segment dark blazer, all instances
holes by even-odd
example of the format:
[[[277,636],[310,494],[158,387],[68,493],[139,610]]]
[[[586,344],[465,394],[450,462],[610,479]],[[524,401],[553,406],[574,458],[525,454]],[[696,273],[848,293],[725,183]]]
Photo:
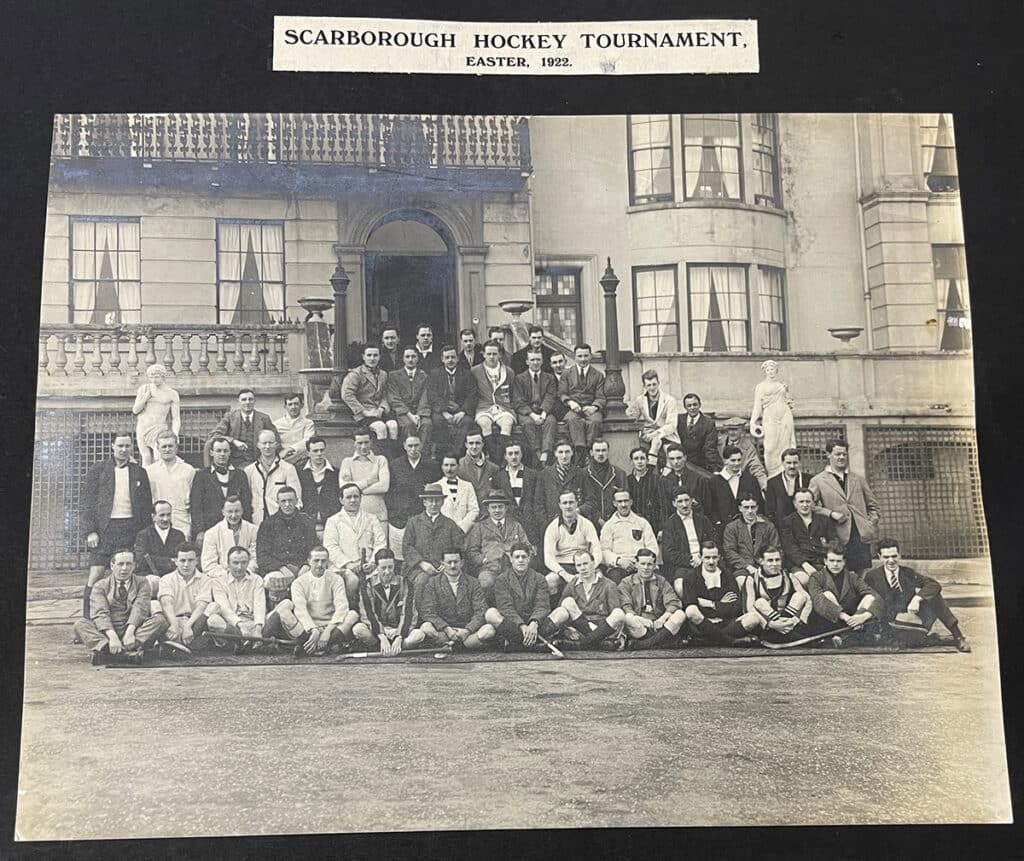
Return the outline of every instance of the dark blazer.
[[[421,354],[418,349],[414,347],[416,350],[419,361],[418,360],[417,368],[427,374],[437,368],[441,367],[441,352],[439,347],[435,344],[427,354]],[[401,366],[395,370],[403,370]]]
[[[674,512],[673,500],[676,492],[682,488],[686,489],[695,503],[694,509],[714,519],[714,514],[708,480],[687,464],[681,475],[676,475],[673,470],[667,475],[659,476],[659,482],[661,494],[661,505],[665,518]]]
[[[100,534],[105,530],[110,520],[115,488],[115,465],[112,457],[91,467],[85,478],[79,505],[79,517],[82,534],[86,536],[93,532]],[[140,531],[150,522],[152,503],[150,482],[145,469],[133,462],[129,462],[127,468],[129,472],[129,488],[135,531]]]
[[[532,391],[532,379],[528,370],[517,374],[513,380],[511,394],[511,401],[513,409],[521,417],[521,421],[528,420],[531,412],[543,412],[551,414],[558,399],[557,383],[553,375],[548,372],[541,371],[539,382],[539,396],[534,399]]]
[[[511,357],[511,366],[514,372],[518,374],[525,372],[528,368],[527,361],[527,352],[532,348],[528,345],[513,353]],[[542,344],[540,349],[543,355],[541,370],[549,374],[552,373],[550,359],[554,352],[551,348],[546,345]]]
[[[232,439],[244,441],[249,447],[247,451],[239,451],[232,445],[232,464],[253,462],[258,455],[255,445],[256,438],[262,430],[273,430],[277,435],[277,430],[269,416],[255,409],[252,415],[252,436],[251,440],[243,431],[243,422],[241,410],[236,408],[227,411],[218,423],[211,435],[204,450],[204,463],[209,464],[209,444],[212,439],[219,436],[224,436]]]
[[[898,613],[906,612],[909,601],[916,595],[923,600],[934,598],[941,593],[941,586],[937,580],[908,567],[900,566],[897,575],[901,590],[895,590],[890,586],[887,573],[882,565],[865,572],[864,581],[885,601],[885,610],[884,617],[886,621],[892,621]]]
[[[397,628],[403,638],[408,635],[417,619],[414,595],[414,590],[406,578],[398,578],[389,599],[376,577],[371,576],[360,585],[359,609],[361,622],[367,626],[374,637],[379,636],[383,632],[383,628]]]
[[[393,526],[400,529],[405,528],[408,518],[424,510],[419,497],[426,485],[437,481],[440,477],[440,470],[436,462],[422,457],[414,470],[407,457],[403,455],[389,462],[390,476],[390,485],[385,497],[389,522]]]
[[[576,401],[581,407],[594,404],[603,415],[606,409],[605,376],[593,366],[588,366],[586,380],[582,381],[579,367],[574,365],[563,373],[560,383],[559,396],[563,403],[567,405],[570,400]]]
[[[483,625],[486,605],[483,591],[476,579],[465,574],[461,575],[454,595],[448,583],[446,574],[441,573],[430,578],[423,585],[419,611],[421,622],[428,622],[440,631],[449,626],[468,629],[473,634]]]
[[[559,480],[556,465],[551,465],[539,471],[537,479],[535,502],[535,511],[539,527],[543,532],[553,519],[559,516],[558,496],[565,490],[575,490],[578,502],[582,503],[582,484],[583,474],[579,468],[573,466],[567,467],[566,478],[564,483]]]
[[[471,483],[476,493],[478,502],[483,509],[482,500],[492,488],[492,481],[500,468],[485,456],[483,466],[479,471],[468,454],[459,459],[457,476]]]
[[[521,499],[518,505],[514,502],[508,506],[508,516],[518,519],[523,525],[526,530],[532,544],[536,547],[540,546],[539,541],[543,534],[541,526],[537,523],[536,514],[536,496],[538,471],[526,466],[520,466],[523,482]],[[514,499],[507,469],[503,467],[491,477],[492,488],[506,494],[510,499]],[[485,516],[488,512],[482,512]]]
[[[650,467],[642,478],[638,480],[633,472],[627,473],[627,486],[631,493],[633,502],[633,511],[648,520],[655,532],[659,532],[663,527],[666,510],[663,503],[663,493],[657,469]]]
[[[439,514],[433,523],[424,511],[409,518],[405,526],[402,547],[406,572],[411,571],[424,560],[438,568],[441,566],[443,554],[455,549],[464,550],[466,537],[459,526],[445,515]]]
[[[768,479],[764,495],[765,501],[764,516],[771,520],[781,528],[782,521],[795,510],[791,496],[787,493],[783,475],[780,473]],[[797,479],[794,491],[808,488],[812,476],[808,473],[800,473]]]
[[[579,507],[580,513],[592,522],[599,532],[603,525],[616,511],[614,503],[614,492],[629,489],[625,472],[619,467],[611,465],[605,482],[600,481],[592,472],[593,466],[589,464],[581,472],[581,486],[582,496]]]
[[[458,361],[459,367],[468,371],[474,366],[483,363],[483,351],[481,345],[477,343],[474,346],[472,362],[468,361],[460,346],[458,354]]]
[[[858,574],[846,568],[841,592],[830,572],[824,566],[809,577],[806,588],[811,600],[814,612],[829,621],[839,623],[841,610],[852,615],[864,596],[870,595],[881,600],[880,595]],[[879,605],[875,605],[868,610],[874,618],[879,618],[883,608]],[[837,598],[841,607],[824,596],[825,591],[831,592]]]
[[[379,344],[380,354],[379,368],[389,373],[395,371],[400,370],[404,367],[403,360],[403,355],[404,349],[401,344],[397,345],[394,354],[390,353],[383,344]]]
[[[142,574],[156,574],[161,576],[175,570],[174,558],[178,547],[186,542],[186,535],[172,527],[168,533],[166,542],[161,540],[155,526],[151,525],[138,533],[134,547],[137,571]],[[155,572],[151,570],[145,558],[147,554],[157,570]]]
[[[404,368],[388,374],[386,384],[386,395],[388,402],[396,416],[411,414],[429,418],[431,414],[431,406],[428,401],[427,391],[428,383],[428,376],[423,370],[417,369],[411,382],[407,372]]]
[[[738,494],[734,496],[729,483],[718,472],[712,476],[709,483],[709,498],[708,515],[712,517],[720,529],[724,529],[724,525],[739,515],[738,506],[738,497],[750,493],[758,500],[759,512],[763,510],[763,498],[759,483],[745,468],[740,475]]]
[[[530,568],[521,577],[510,569],[496,578],[493,586],[495,607],[504,620],[518,626],[528,624],[533,621],[542,622],[550,612],[550,598],[545,576]]]
[[[196,471],[190,493],[190,513],[194,532],[204,531],[214,526],[223,519],[222,510],[225,497],[211,467]],[[227,487],[227,496],[237,495],[242,503],[243,509],[243,519],[252,522],[251,488],[247,477],[242,469],[231,467]]]
[[[721,470],[723,464],[718,449],[718,436],[714,419],[702,413],[692,430],[687,428],[688,416],[683,410],[677,418],[677,432],[689,462],[711,473]]]
[[[443,412],[448,411],[449,394],[448,389],[447,372],[445,368],[441,367],[432,370],[428,376],[427,397],[435,421],[441,420]],[[454,386],[454,399],[457,406],[456,412],[462,411],[472,418],[474,405],[475,383],[466,367],[460,365],[456,367]]]
[[[667,577],[675,577],[678,570],[691,568],[691,558],[689,541],[684,524],[674,511],[663,521],[663,532],[661,540],[662,558],[662,569]],[[698,542],[711,541],[718,542],[718,536],[714,525],[709,518],[695,512],[692,517],[697,533]]]
[[[829,542],[838,539],[833,520],[822,514],[812,513],[812,519],[809,527],[805,525],[799,514],[795,512],[782,519],[779,531],[779,535],[782,546],[785,568],[790,571],[801,569],[804,563],[809,563],[817,569],[824,565],[825,545]]]
[[[726,620],[735,619],[741,614],[743,601],[735,576],[724,568],[720,568],[720,587],[709,590],[699,568],[686,571],[683,575],[682,607],[697,606],[705,617]],[[725,603],[720,599],[730,592],[736,593],[738,601]],[[698,603],[700,598],[713,602],[713,608],[703,606]]]
[[[329,517],[341,510],[338,473],[332,466],[328,466],[325,470],[323,481],[318,490],[312,471],[304,466],[296,468],[302,490],[303,512],[310,516],[316,524],[323,526]]]

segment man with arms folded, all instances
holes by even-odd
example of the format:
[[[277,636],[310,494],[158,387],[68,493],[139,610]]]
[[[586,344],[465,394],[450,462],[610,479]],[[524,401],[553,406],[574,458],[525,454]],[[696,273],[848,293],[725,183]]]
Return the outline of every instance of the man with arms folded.
[[[214,526],[207,530],[202,552],[202,570],[210,578],[222,578],[227,576],[229,550],[237,546],[245,548],[248,554],[248,568],[255,574],[257,570],[256,546],[258,532],[253,524],[243,519],[242,512],[243,508],[241,500],[236,496],[230,496],[224,501],[222,509],[223,519]]]
[[[605,576],[617,585],[626,577],[635,573],[637,569],[636,556],[639,549],[648,549],[657,556],[659,548],[653,529],[647,521],[632,511],[632,499],[628,489],[615,490],[614,497],[615,511],[601,529],[600,540],[605,568]]]
[[[577,551],[586,551],[595,566],[593,560],[602,558],[603,554],[598,534],[593,524],[579,513],[576,492],[567,489],[559,497],[560,514],[548,524],[544,536],[544,564],[547,570],[546,579],[550,593],[557,599],[563,594],[565,589],[577,576],[574,560]]]
[[[353,629],[353,636],[369,649],[377,649],[385,656],[399,655],[403,648],[414,648],[426,639],[422,631],[415,627],[417,614],[413,590],[408,580],[397,575],[395,555],[389,548],[377,550],[373,558],[374,570],[365,580],[360,590],[360,619]]]
[[[745,635],[745,630],[738,620],[741,612],[740,590],[735,578],[728,570],[719,567],[719,548],[711,541],[701,545],[701,565],[699,569],[687,572],[682,579],[682,601],[686,617],[698,642],[716,645],[726,645]]]
[[[324,545],[328,551],[333,570],[345,581],[350,607],[358,607],[360,588],[374,567],[373,559],[375,554],[386,547],[386,537],[383,527],[375,516],[361,510],[361,496],[358,486],[352,482],[341,487],[341,510],[329,519],[324,531]]]
[[[612,649],[621,650],[626,643],[621,631],[626,619],[617,587],[609,580],[600,574],[590,553],[585,550],[578,550],[573,557],[573,564],[576,575],[566,587],[559,605],[547,616],[556,631],[561,632],[570,644],[577,648],[589,648],[600,647],[608,639]]]
[[[451,644],[453,650],[480,648],[495,636],[495,628],[484,620],[488,610],[482,589],[475,579],[466,575],[463,570],[463,557],[461,549],[453,548],[444,552],[442,559],[442,572],[426,581],[423,586],[421,596],[417,601],[421,623],[419,630],[429,639],[440,644]]]
[[[656,572],[656,555],[652,549],[642,548],[637,551],[635,559],[635,571],[621,581],[618,585],[621,606],[625,616],[625,630],[628,637],[627,648],[639,650],[675,647],[681,645],[679,634],[687,621],[679,597],[665,578]]]
[[[537,645],[539,636],[547,638],[557,633],[555,627],[547,617],[550,610],[550,599],[547,585],[544,575],[534,570],[530,564],[533,551],[527,543],[519,543],[512,546],[510,553],[510,569],[499,575],[494,584],[494,606],[485,612],[485,621],[496,629],[497,642],[507,651],[529,649]]]

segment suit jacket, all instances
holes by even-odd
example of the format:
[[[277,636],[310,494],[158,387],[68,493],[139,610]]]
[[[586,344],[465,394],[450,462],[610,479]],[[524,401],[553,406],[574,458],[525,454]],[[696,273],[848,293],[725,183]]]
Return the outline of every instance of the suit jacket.
[[[340,390],[341,399],[349,408],[357,421],[367,417],[366,410],[382,407],[386,416],[390,408],[388,397],[388,382],[391,375],[379,365],[376,375],[363,364],[347,372],[342,382]]]
[[[805,525],[799,514],[795,511],[783,519],[779,530],[786,570],[800,570],[805,562],[817,568],[824,567],[825,545],[837,538],[834,521],[825,515],[813,513],[810,526]]]
[[[532,544],[522,523],[507,514],[503,523],[503,528],[499,530],[489,517],[474,523],[466,537],[466,556],[469,574],[477,575],[484,570],[490,570],[495,575],[510,566],[510,552],[513,545],[521,543]]]
[[[486,605],[483,591],[476,579],[463,573],[460,577],[454,594],[451,590],[446,574],[441,573],[430,578],[423,586],[419,611],[421,622],[428,622],[440,631],[449,626],[468,629],[473,634],[483,625]]]
[[[683,522],[674,511],[664,521],[661,543],[662,555],[662,568],[667,576],[676,577],[675,572],[681,569],[689,569],[691,565],[691,556],[688,536]],[[693,522],[697,533],[698,543],[718,540],[717,530],[710,519],[701,514],[693,512]]]
[[[626,613],[653,619],[659,618],[668,610],[673,611],[682,609],[680,600],[673,588],[662,575],[655,574],[649,588],[653,611],[644,611],[644,584],[640,574],[634,573],[624,578],[618,585],[622,611]]]
[[[841,488],[835,475],[825,469],[811,479],[809,487],[814,495],[816,512],[828,515],[830,511],[838,511],[847,514],[847,520],[835,526],[839,539],[848,543],[851,533],[851,520],[856,523],[861,539],[867,543],[877,539],[880,508],[869,486],[863,477],[848,471],[846,475],[846,489]]]
[[[759,483],[748,471],[744,470],[740,475],[737,495],[733,495],[730,483],[717,472],[712,476],[709,483],[709,493],[710,499],[709,512],[720,529],[724,529],[724,525],[739,515],[738,506],[738,497],[750,493],[758,500],[759,511],[763,510],[763,498]]]
[[[473,367],[483,362],[483,351],[480,344],[474,344],[473,355],[473,359],[471,362],[466,358],[465,354],[460,345],[458,356],[458,363],[460,367],[468,371]]]
[[[673,500],[677,490],[686,488],[694,502],[694,510],[699,511],[709,517],[714,518],[713,498],[710,492],[710,481],[702,476],[698,471],[687,464],[682,473],[678,475],[672,470],[668,475],[659,476],[662,509],[665,519],[674,512]]]
[[[79,516],[82,532],[85,537],[94,532],[101,534],[110,522],[115,490],[115,465],[112,457],[92,466],[86,476],[80,499]],[[150,522],[152,499],[149,479],[145,469],[130,460],[127,466],[129,481],[129,490],[135,532],[140,531]]]
[[[510,361],[513,372],[518,375],[528,370],[527,359],[527,352],[532,348],[528,345],[513,353]],[[549,374],[552,373],[550,359],[554,352],[551,348],[546,345],[542,344],[540,349],[543,355],[541,370]]]
[[[574,365],[563,373],[560,384],[559,395],[563,403],[567,405],[570,400],[575,401],[581,406],[593,405],[598,407],[599,411],[603,414],[606,408],[605,379],[604,375],[592,366],[588,366],[586,381],[582,381],[579,367]]]
[[[765,507],[764,514],[780,528],[783,520],[795,511],[792,498],[787,492],[782,472],[768,479],[765,491]],[[794,490],[808,489],[812,476],[808,473],[800,473],[796,480]]]
[[[387,375],[386,389],[388,402],[396,416],[408,414],[418,415],[422,417],[431,417],[431,406],[428,400],[428,376],[422,369],[416,368],[412,381],[404,368]]]
[[[497,387],[493,387],[488,377],[485,365],[481,364],[474,367],[469,371],[475,383],[474,409],[479,412],[497,404],[512,413],[511,396],[511,384],[514,376],[510,368],[503,364],[499,364],[502,377]]]
[[[545,576],[530,568],[521,576],[510,569],[498,576],[494,584],[494,605],[505,621],[520,626],[536,620],[539,624],[550,613],[550,598]]]
[[[207,530],[223,519],[222,510],[225,496],[215,475],[212,467],[197,470],[190,493],[190,510],[194,533]],[[229,476],[227,486],[227,496],[237,495],[242,503],[244,520],[252,520],[252,509],[251,488],[248,479],[243,470],[231,466],[229,470]]]
[[[674,397],[663,391],[660,394],[656,414],[652,417],[646,393],[640,395],[628,404],[626,408],[626,416],[635,419],[639,422],[641,429],[656,428],[658,438],[666,442],[679,443],[678,424],[679,405]]]
[[[492,488],[492,482],[500,468],[485,457],[482,468],[478,468],[467,453],[459,461],[457,476],[471,483],[477,495],[478,507],[482,508],[482,501]]]
[[[519,504],[513,503],[508,506],[508,516],[515,518],[521,522],[525,528],[531,544],[538,547],[540,525],[537,521],[535,508],[538,474],[537,470],[521,465],[519,469],[522,477],[522,492]],[[514,497],[507,468],[501,468],[492,476],[491,483],[493,489],[501,491],[514,501]]]
[[[551,414],[558,399],[557,384],[553,375],[542,371],[540,374],[537,397],[533,396],[533,386],[531,374],[526,371],[516,375],[512,382],[511,401],[514,410],[520,417],[521,422],[530,421],[529,417],[532,412]]]
[[[100,632],[114,630],[120,638],[128,625],[139,626],[151,615],[152,592],[147,577],[134,573],[127,583],[127,605],[125,614],[120,613],[113,604],[116,587],[115,578],[111,575],[101,579],[92,586],[90,594],[90,618]]]
[[[574,466],[568,466],[566,473],[566,479],[563,483],[559,479],[556,465],[551,465],[543,469],[538,473],[535,499],[535,514],[539,526],[543,531],[560,513],[558,497],[565,490],[573,490],[577,493],[577,501],[582,501],[582,483],[583,475],[581,470]]]
[[[444,553],[457,548],[461,550],[465,547],[466,536],[454,521],[440,513],[436,520],[432,522],[425,512],[409,517],[403,537],[402,547],[406,572],[413,571],[421,562],[426,561],[440,569],[442,558]]]
[[[752,525],[753,535],[743,519],[739,517],[725,525],[723,532],[723,553],[726,565],[734,572],[746,574],[746,565],[757,565],[757,560],[762,550],[769,546],[780,546],[779,535],[775,525],[759,514]]]
[[[441,361],[441,353],[440,349],[437,345],[433,345],[428,353],[423,354],[415,347],[419,361],[418,360],[417,369],[422,371],[427,375],[433,370],[442,366]],[[404,364],[395,370],[402,370],[404,366]]]
[[[809,577],[806,588],[811,599],[814,612],[831,622],[839,623],[841,610],[853,615],[861,599],[868,594],[880,600],[867,611],[876,618],[880,618],[883,608],[880,597],[876,591],[867,584],[863,577],[846,568],[842,589],[838,588],[832,574],[823,566]],[[840,607],[823,595],[826,591],[830,592],[839,600]]]
[[[457,482],[455,495],[450,494],[447,479],[442,478],[440,482],[448,494],[442,506],[441,512],[454,521],[461,528],[464,533],[468,533],[470,528],[478,518],[480,511],[476,491],[471,483],[464,479],[456,477]]]
[[[255,410],[252,414],[252,429],[251,438],[243,431],[243,420],[241,410],[236,408],[227,411],[214,429],[210,436],[210,440],[220,435],[235,440],[243,440],[249,447],[247,451],[240,452],[232,445],[232,463],[240,461],[250,462],[258,456],[258,452],[255,446],[256,439],[262,430],[273,430],[277,435],[277,430],[268,414]]]
[[[138,532],[134,547],[138,570],[147,574],[155,573],[161,576],[175,570],[174,558],[180,545],[186,543],[186,537],[182,532],[173,528],[169,529],[166,541],[161,540],[155,526],[152,525]],[[147,554],[152,561],[157,570],[152,572],[145,560]]]
[[[424,486],[437,481],[440,476],[440,469],[435,462],[422,457],[414,470],[407,457],[403,455],[389,462],[390,476],[390,486],[385,496],[389,523],[399,529],[405,528],[407,520],[412,516],[423,511],[423,507],[418,495],[423,492]]]
[[[687,427],[689,417],[685,411],[680,411],[677,420],[677,435],[690,463],[707,471],[713,473],[721,469],[723,465],[718,449],[718,437],[714,418],[701,413],[692,430]]]
[[[941,586],[937,580],[908,567],[899,566],[897,576],[900,586],[899,590],[893,589],[889,583],[887,570],[882,565],[865,572],[864,581],[883,599],[885,606],[884,617],[885,621],[892,621],[898,613],[905,612],[909,601],[916,596],[926,601],[941,594]]]
[[[432,369],[428,377],[427,396],[429,404],[432,410],[433,420],[437,422],[443,418],[442,413],[446,411],[451,411],[449,405],[448,374],[445,367]],[[472,417],[475,401],[475,383],[468,370],[460,365],[456,368],[454,384],[454,401],[457,407],[453,412],[463,412]]]

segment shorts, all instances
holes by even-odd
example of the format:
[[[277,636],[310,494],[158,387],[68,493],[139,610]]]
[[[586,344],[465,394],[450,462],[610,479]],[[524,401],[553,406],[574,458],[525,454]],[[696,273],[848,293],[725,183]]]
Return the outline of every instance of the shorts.
[[[89,566],[107,566],[113,553],[117,550],[126,548],[133,549],[139,529],[134,518],[118,518],[109,520],[108,524],[99,534],[100,538],[98,546],[89,553]],[[136,563],[136,569],[142,573],[145,564],[143,560],[137,558]]]

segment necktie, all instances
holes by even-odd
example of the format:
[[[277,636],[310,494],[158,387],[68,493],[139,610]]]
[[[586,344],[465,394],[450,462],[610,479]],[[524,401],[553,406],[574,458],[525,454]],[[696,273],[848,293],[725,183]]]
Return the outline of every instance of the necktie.
[[[539,396],[539,373],[532,373],[532,396],[534,400],[537,400]]]
[[[902,591],[900,586],[898,577],[898,573],[888,573],[887,575],[891,588],[896,591]]]
[[[688,430],[692,430],[695,425],[696,421],[696,419],[692,417],[691,416],[688,420]]]
[[[127,589],[125,583],[122,581],[116,581],[115,592],[115,599],[120,603],[127,603]]]
[[[454,382],[455,378],[455,374],[448,374],[448,390],[450,395],[454,394],[455,383]]]
[[[214,466],[214,469],[217,474],[226,476],[229,471],[227,467]]]
[[[560,484],[564,484],[566,480],[567,470],[559,464],[556,468]]]

